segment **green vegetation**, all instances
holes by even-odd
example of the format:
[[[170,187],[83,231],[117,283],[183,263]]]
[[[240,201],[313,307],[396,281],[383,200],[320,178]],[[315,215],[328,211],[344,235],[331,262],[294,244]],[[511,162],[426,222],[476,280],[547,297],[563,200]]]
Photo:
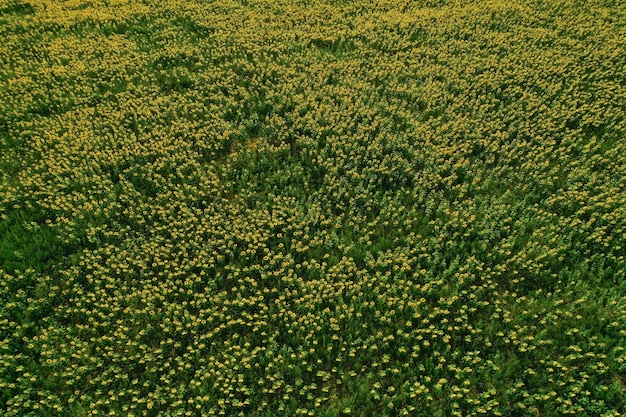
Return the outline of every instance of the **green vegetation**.
[[[0,333],[0,412],[3,416],[182,415],[300,416],[622,416],[626,409],[626,6],[607,0],[576,1],[308,0],[143,0],[0,0]]]

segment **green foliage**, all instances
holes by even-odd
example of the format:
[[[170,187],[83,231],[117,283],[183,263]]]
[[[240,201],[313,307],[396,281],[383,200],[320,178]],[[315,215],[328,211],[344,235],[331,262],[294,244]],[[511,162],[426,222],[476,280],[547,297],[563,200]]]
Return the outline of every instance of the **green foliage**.
[[[615,1],[557,2],[381,1],[198,1],[164,0],[84,2],[0,0],[0,271],[0,414],[8,416],[173,415],[452,416],[613,416],[626,415],[626,261],[626,120],[626,54],[623,37],[626,9]]]

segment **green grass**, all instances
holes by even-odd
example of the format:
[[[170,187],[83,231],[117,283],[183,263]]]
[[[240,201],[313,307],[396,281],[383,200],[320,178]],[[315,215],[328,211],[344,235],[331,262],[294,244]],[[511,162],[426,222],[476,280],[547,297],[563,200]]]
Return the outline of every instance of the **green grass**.
[[[0,414],[10,416],[160,415],[471,416],[617,416],[626,414],[626,276],[625,89],[626,52],[620,39],[626,10],[615,2],[488,3],[425,1],[255,1],[31,2],[0,0],[0,186]]]

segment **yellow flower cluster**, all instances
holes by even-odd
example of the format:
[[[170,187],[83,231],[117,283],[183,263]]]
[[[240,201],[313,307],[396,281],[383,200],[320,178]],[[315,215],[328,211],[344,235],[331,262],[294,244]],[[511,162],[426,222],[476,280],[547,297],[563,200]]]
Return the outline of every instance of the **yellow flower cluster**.
[[[615,1],[533,1],[279,0],[143,0],[0,0],[0,375],[0,414],[8,416],[177,415],[288,415],[333,416],[626,415],[626,284],[626,82],[626,8]]]

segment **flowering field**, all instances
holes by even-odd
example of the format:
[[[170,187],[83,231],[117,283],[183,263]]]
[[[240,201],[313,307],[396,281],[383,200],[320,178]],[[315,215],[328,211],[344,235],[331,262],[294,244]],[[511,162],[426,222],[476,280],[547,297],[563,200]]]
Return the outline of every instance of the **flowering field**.
[[[626,416],[626,8],[620,1],[318,0],[0,0],[0,415],[5,416],[177,415],[276,416]]]

